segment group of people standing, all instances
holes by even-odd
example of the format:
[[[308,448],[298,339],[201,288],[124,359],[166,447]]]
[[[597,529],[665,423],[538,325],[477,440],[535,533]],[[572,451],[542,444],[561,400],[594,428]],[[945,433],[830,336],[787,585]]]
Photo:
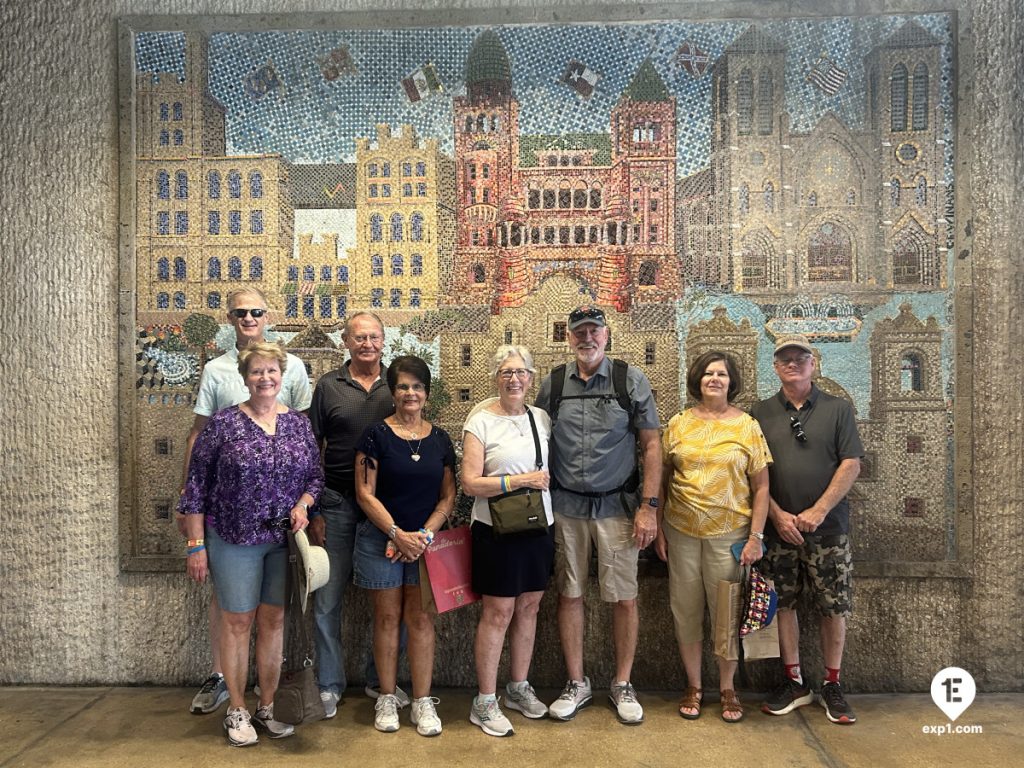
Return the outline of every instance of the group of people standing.
[[[687,683],[678,711],[686,720],[701,716],[701,654],[705,606],[714,617],[718,581],[740,581],[743,567],[760,561],[780,595],[779,630],[784,680],[760,708],[780,716],[815,699],[800,670],[796,603],[806,592],[820,615],[825,674],[819,697],[831,722],[855,722],[838,680],[851,593],[847,493],[857,477],[862,450],[850,406],[813,385],[814,351],[802,336],[778,341],[773,362],[783,388],[748,414],[732,405],[743,386],[736,361],[726,352],[707,352],[690,365],[686,387],[695,405],[673,417],[662,434],[650,382],[641,370],[606,356],[609,330],[602,309],[586,304],[570,312],[566,329],[573,358],[543,379],[531,406],[536,372],[530,350],[517,344],[498,347],[490,368],[496,395],[475,406],[463,426],[460,484],[474,500],[471,517],[473,589],[483,597],[474,646],[478,688],[468,719],[490,736],[510,736],[515,730],[501,705],[530,719],[570,720],[593,701],[593,685],[584,665],[585,596],[595,553],[599,597],[612,605],[614,671],[607,698],[621,724],[642,724],[645,714],[631,680],[639,629],[637,564],[639,552],[650,546],[668,564],[670,604]],[[256,725],[276,739],[294,731],[273,718],[273,697],[280,669],[287,529],[307,529],[310,541],[327,547],[331,579],[315,595],[314,618],[318,681],[327,718],[333,717],[347,684],[340,636],[345,588],[350,580],[371,594],[373,647],[366,664],[366,693],[376,699],[374,726],[384,733],[400,729],[399,711],[409,705],[411,722],[424,737],[442,733],[431,687],[435,647],[434,616],[422,607],[418,562],[455,507],[457,466],[452,439],[424,416],[432,375],[424,360],[407,355],[382,364],[384,329],[380,317],[365,311],[349,317],[342,334],[350,360],[320,379],[311,397],[302,362],[263,341],[268,303],[258,291],[242,290],[228,297],[228,320],[236,329],[237,347],[205,366],[197,402],[180,508],[190,576],[201,581],[213,576],[210,627],[214,669],[193,701],[192,712],[212,712],[229,700],[224,729],[233,746],[257,743]],[[568,679],[559,696],[547,706],[529,683],[539,605],[553,575],[558,595],[557,622]],[[488,500],[521,488],[540,493],[546,525],[528,535],[498,535]],[[737,662],[718,659],[721,717],[731,723],[745,714],[732,682]],[[259,696],[255,716],[244,707],[249,635],[255,622]],[[498,666],[507,635],[511,677],[498,696]],[[396,685],[400,653],[408,656],[412,696]]]

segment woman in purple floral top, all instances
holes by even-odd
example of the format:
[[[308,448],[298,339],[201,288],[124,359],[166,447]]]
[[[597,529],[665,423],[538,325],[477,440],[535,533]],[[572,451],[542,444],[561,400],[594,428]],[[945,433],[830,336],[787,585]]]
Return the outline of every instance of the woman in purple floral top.
[[[307,417],[277,402],[287,358],[279,345],[259,341],[239,352],[239,367],[251,399],[213,415],[197,439],[192,452],[188,480],[178,509],[186,516],[189,540],[187,573],[201,583],[211,574],[224,617],[220,640],[220,649],[230,701],[225,724],[228,740],[237,747],[257,742],[253,723],[264,728],[272,739],[292,735],[294,728],[273,719],[273,698],[278,686],[281,665],[287,556],[286,530],[299,531],[308,526],[308,509],[316,502],[324,483],[319,451]],[[261,699],[254,717],[248,713],[244,699],[251,631],[254,623],[258,626],[256,653]]]

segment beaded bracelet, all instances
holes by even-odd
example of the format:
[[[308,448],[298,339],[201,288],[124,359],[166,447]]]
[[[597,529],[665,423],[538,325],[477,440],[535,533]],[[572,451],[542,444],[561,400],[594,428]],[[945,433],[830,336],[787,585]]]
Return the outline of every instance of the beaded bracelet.
[[[190,539],[186,542],[188,547],[203,545],[205,543],[203,538],[199,538],[197,539]]]

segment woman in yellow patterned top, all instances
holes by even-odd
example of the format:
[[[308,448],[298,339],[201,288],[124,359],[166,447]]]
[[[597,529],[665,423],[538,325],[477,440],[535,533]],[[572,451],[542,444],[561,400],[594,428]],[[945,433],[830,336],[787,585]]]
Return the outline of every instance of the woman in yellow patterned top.
[[[655,545],[658,556],[668,562],[670,599],[676,635],[688,683],[679,706],[681,717],[695,720],[700,714],[703,692],[701,684],[701,658],[705,601],[712,619],[715,615],[718,580],[739,582],[743,567],[760,560],[769,500],[768,466],[773,461],[760,427],[752,417],[731,404],[741,389],[740,371],[733,358],[723,351],[709,351],[696,359],[687,372],[687,391],[699,404],[672,417],[663,435],[663,492],[665,503],[659,507],[662,516]],[[738,663],[718,658],[723,721],[734,723],[742,719],[744,712],[732,683]],[[731,546],[744,541],[739,563],[732,554]]]

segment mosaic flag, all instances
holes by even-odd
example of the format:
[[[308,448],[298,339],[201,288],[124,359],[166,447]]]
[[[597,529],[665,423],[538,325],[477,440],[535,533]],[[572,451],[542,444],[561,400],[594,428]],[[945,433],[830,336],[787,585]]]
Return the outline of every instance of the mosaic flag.
[[[836,65],[826,54],[822,53],[815,64],[807,75],[806,80],[812,83],[829,96],[835,96],[843,85],[847,76],[847,72]]]
[[[710,56],[695,44],[689,41],[685,41],[677,50],[675,56],[676,63],[684,69],[692,76],[699,79],[705,72],[710,64]]]
[[[601,76],[579,61],[571,60],[568,64],[562,78],[562,82],[568,85],[585,98],[589,98],[592,94]]]
[[[268,61],[266,65],[258,69],[253,70],[244,80],[244,84],[246,93],[253,98],[258,100],[271,91],[280,87],[282,87],[283,83],[278,76],[272,62]]]
[[[432,63],[427,63],[402,80],[401,84],[411,102],[417,102],[433,93],[443,91],[443,86]]]
[[[334,81],[343,75],[352,74],[357,74],[357,70],[347,45],[343,45],[331,51],[325,56],[318,59],[323,77],[328,81]]]

